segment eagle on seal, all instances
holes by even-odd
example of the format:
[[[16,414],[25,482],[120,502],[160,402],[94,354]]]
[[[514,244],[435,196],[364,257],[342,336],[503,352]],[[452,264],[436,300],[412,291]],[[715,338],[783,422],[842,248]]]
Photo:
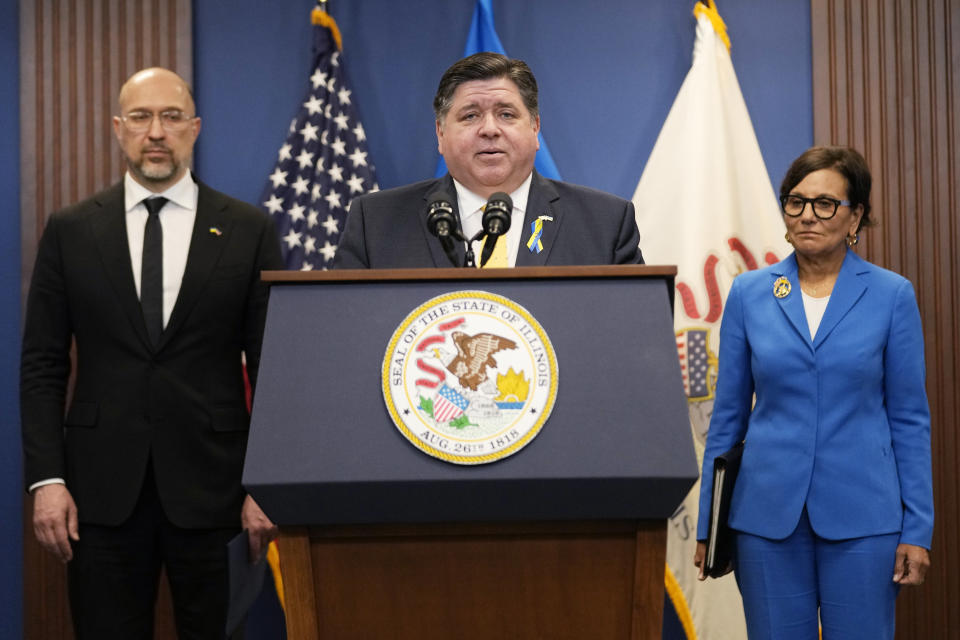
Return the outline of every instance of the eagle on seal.
[[[502,350],[517,348],[517,344],[511,340],[489,333],[479,333],[472,336],[456,330],[450,337],[457,350],[456,354],[448,361],[444,362],[447,369],[458,378],[459,383],[464,387],[476,391],[479,385],[488,379],[486,371],[487,367],[496,368],[496,362],[493,355]]]

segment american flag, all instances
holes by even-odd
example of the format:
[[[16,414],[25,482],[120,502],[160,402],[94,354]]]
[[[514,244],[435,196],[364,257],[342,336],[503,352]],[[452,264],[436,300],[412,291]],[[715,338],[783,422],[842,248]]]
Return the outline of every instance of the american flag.
[[[444,384],[435,396],[433,409],[434,413],[434,419],[438,422],[443,423],[457,418],[462,414],[470,402],[455,390]]]
[[[689,329],[677,333],[677,343],[681,366],[682,375],[686,393],[689,398],[697,399],[709,396],[709,390],[707,380],[708,365],[707,340],[707,330],[700,330]]]
[[[314,42],[314,66],[305,99],[290,126],[288,136],[279,151],[277,163],[265,189],[262,204],[274,218],[287,268],[297,270],[327,269],[334,257],[352,198],[367,192],[379,190],[366,142],[366,135],[344,73],[338,44],[339,34],[333,18],[316,9],[313,16]]]

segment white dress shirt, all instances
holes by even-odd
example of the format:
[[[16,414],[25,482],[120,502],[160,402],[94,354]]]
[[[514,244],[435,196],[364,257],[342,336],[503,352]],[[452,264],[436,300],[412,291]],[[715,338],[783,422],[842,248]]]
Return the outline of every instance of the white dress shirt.
[[[510,195],[513,205],[510,227],[506,235],[506,248],[508,267],[515,267],[523,232],[523,226],[532,177],[532,171],[523,183]],[[457,194],[462,230],[465,237],[471,238],[482,229],[482,210],[488,201],[473,192],[454,179],[454,183]],[[473,248],[478,264],[483,244],[483,240],[473,243]]]
[[[163,196],[169,200],[158,213],[163,233],[163,326],[166,327],[179,292],[185,269],[196,213],[199,190],[189,171],[176,183],[161,193],[152,192],[136,182],[128,172],[124,180],[126,222],[128,241],[134,280],[138,298],[140,294],[143,246],[145,225],[149,215],[142,200],[155,196]]]

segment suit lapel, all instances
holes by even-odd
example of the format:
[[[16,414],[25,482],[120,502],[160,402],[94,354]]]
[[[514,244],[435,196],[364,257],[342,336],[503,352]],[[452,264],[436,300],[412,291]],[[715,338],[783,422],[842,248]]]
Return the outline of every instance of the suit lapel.
[[[224,249],[228,244],[233,227],[232,222],[224,213],[228,203],[223,197],[198,181],[199,193],[194,227],[192,232],[185,270],[177,299],[171,314],[170,319],[162,335],[158,349],[162,348],[178,330],[199,298]],[[219,233],[210,230],[215,228]]]
[[[559,195],[553,184],[541,176],[534,170],[526,207],[520,243],[516,260],[516,266],[541,266],[545,265],[554,246],[559,229],[562,223],[563,213],[562,209],[558,205]],[[527,246],[533,234],[533,225],[539,216],[547,216],[553,220],[543,220],[543,231],[540,241],[543,248],[538,254]]]
[[[134,280],[126,224],[123,182],[104,192],[96,202],[100,209],[91,219],[92,233],[108,280],[115,293],[119,305],[127,316],[136,333],[147,348],[150,349],[150,341],[147,333],[142,311]]]
[[[798,276],[798,268],[795,254],[792,254],[777,264],[771,272],[775,277],[771,282],[771,296],[776,282],[779,278],[786,278],[790,284],[790,292],[782,298],[775,298],[782,311],[805,344],[812,349],[812,343],[809,328],[803,306],[802,294]]]
[[[868,265],[858,256],[848,249],[829,300],[828,304],[813,343],[815,349],[819,348],[839,322],[850,310],[862,296],[867,288],[866,282],[860,276],[869,271]]]
[[[420,226],[435,267],[460,267],[463,263],[465,252],[464,242],[454,241],[457,258],[457,265],[450,265],[447,257],[438,238],[434,237],[429,231],[426,223],[428,214],[427,206],[434,196],[444,191],[449,198],[459,224],[460,219],[458,208],[458,202],[457,193],[451,176],[447,174],[444,178],[439,179],[426,193],[424,197],[424,204],[420,212]]]

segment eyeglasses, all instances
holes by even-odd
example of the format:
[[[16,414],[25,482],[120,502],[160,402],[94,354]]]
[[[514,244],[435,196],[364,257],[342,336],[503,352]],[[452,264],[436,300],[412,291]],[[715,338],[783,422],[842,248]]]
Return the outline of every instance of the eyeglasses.
[[[801,196],[790,194],[791,195],[780,196],[781,207],[784,214],[793,217],[797,217],[801,216],[807,203],[810,203],[813,212],[816,218],[823,220],[828,220],[832,218],[836,215],[839,206],[851,206],[850,200],[839,200],[825,196],[821,196],[814,198],[806,198]]]
[[[166,132],[177,132],[186,129],[196,116],[187,116],[182,110],[166,110],[156,114],[149,111],[134,111],[120,117],[129,131],[136,133],[141,133],[149,130],[155,117],[159,118],[161,126]]]

